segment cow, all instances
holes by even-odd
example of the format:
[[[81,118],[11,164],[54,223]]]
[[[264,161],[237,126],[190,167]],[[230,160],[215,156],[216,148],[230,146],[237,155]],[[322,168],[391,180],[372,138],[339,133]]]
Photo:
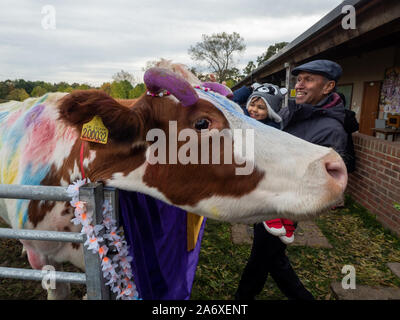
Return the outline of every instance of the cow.
[[[38,98],[29,98],[22,102],[11,101],[0,105],[0,184],[67,186],[86,175],[92,182],[101,181],[106,185],[129,191],[138,191],[190,212],[221,221],[252,223],[279,217],[298,221],[312,217],[335,205],[341,199],[347,183],[347,171],[341,157],[332,149],[312,144],[246,117],[240,107],[229,98],[233,94],[227,87],[214,83],[202,83],[180,64],[165,64],[151,68],[143,75],[148,92],[135,101],[129,101],[125,106],[100,90],[78,90],[71,93],[48,93]],[[13,228],[80,232],[80,227],[72,224],[73,210],[69,203],[31,200],[0,199],[0,216]],[[21,240],[33,269],[40,269],[45,265],[68,261],[84,270],[83,250],[79,244]],[[83,128],[96,116],[101,119],[103,126],[108,130],[106,140],[101,143],[82,140]],[[69,289],[61,283],[55,292],[49,290],[49,298],[64,298]],[[214,137],[225,141],[215,148],[212,143]],[[195,154],[188,163],[187,150]],[[176,139],[184,132],[189,139]],[[159,145],[164,135],[165,150]],[[195,151],[203,150],[196,155]]]

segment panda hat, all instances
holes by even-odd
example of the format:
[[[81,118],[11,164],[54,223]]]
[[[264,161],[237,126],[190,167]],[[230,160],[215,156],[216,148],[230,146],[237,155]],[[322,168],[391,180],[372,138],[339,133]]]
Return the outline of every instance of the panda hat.
[[[275,85],[267,83],[261,84],[255,82],[252,86],[253,90],[252,94],[249,97],[247,101],[246,107],[247,111],[251,101],[254,97],[258,97],[262,98],[267,107],[268,111],[268,118],[269,118],[278,123],[282,121],[281,117],[278,114],[281,108],[284,95],[288,93],[286,88],[280,88]]]

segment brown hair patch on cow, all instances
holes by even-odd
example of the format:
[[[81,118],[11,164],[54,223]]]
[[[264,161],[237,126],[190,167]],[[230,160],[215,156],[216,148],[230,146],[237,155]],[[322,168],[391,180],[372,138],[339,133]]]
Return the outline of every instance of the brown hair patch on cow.
[[[92,120],[94,116],[99,116],[109,131],[109,138],[121,142],[131,142],[142,137],[142,135],[146,121],[150,119],[148,112],[141,112],[140,108],[128,108],[121,104],[101,90],[76,90],[62,98],[59,103],[59,118],[68,124],[77,128],[78,132],[82,130],[82,125]]]
[[[34,225],[32,226],[36,227],[38,223],[42,221],[48,212],[49,212],[53,209],[55,205],[55,201],[46,201],[32,200],[29,202],[28,209],[28,215],[29,221]]]
[[[60,214],[61,216],[70,215],[74,215],[74,210],[72,206],[67,202],[65,204],[65,209],[62,210]]]

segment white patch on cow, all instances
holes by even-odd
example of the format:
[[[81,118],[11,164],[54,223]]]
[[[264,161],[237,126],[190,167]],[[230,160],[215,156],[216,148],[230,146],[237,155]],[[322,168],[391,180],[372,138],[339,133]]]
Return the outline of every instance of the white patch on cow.
[[[173,95],[168,95],[170,96],[164,96],[163,98],[171,100],[174,104],[177,104],[181,102]]]
[[[149,164],[145,162],[135,170],[126,175],[120,172],[114,173],[111,179],[106,181],[106,184],[110,186],[122,189],[122,190],[135,191],[147,194],[153,197],[161,200],[167,203],[171,204],[171,202],[159,191],[155,188],[147,186],[143,181],[143,177],[145,173],[146,169]]]
[[[0,215],[7,223],[9,225],[13,228],[18,228],[18,223],[16,219],[17,205],[17,200],[15,199],[1,199],[4,201],[3,204],[6,208],[4,212],[0,211]],[[25,200],[27,204],[29,200]]]
[[[79,135],[73,130],[60,121],[58,121],[59,116],[59,112],[56,108],[58,100],[54,105],[54,109],[51,110],[51,116],[57,124],[56,134],[57,136],[57,143],[52,155],[50,163],[54,165],[57,171],[61,168],[65,161],[71,153],[74,145]],[[68,133],[73,137],[64,137]],[[64,95],[58,97],[61,99]]]
[[[62,178],[60,181],[60,186],[68,186],[70,183],[66,181],[66,180]]]
[[[2,217],[8,225],[11,225],[11,222],[8,216],[7,207],[4,199],[0,198],[0,217]]]
[[[78,165],[78,161],[75,161],[74,164],[74,166],[72,170],[70,169],[68,170],[68,174],[70,177],[71,182],[75,181],[82,178],[81,173],[80,167]]]
[[[89,156],[88,158],[84,158],[83,163],[84,168],[87,169],[91,163],[95,160],[96,156],[96,151],[94,150],[90,150],[89,152]]]

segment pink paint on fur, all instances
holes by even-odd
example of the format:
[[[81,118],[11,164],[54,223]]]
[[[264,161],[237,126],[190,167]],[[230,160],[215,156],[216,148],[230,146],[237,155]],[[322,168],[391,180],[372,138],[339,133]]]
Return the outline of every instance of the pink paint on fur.
[[[37,165],[43,165],[48,163],[53,152],[56,146],[55,131],[55,124],[53,120],[49,118],[45,118],[40,121],[38,125],[35,125],[32,129],[31,141],[28,145],[26,151],[24,152],[26,156],[26,161],[31,162]]]
[[[64,140],[68,142],[72,142],[76,141],[76,140],[79,136],[76,131],[75,128],[71,127],[67,127],[65,131],[63,136]]]

